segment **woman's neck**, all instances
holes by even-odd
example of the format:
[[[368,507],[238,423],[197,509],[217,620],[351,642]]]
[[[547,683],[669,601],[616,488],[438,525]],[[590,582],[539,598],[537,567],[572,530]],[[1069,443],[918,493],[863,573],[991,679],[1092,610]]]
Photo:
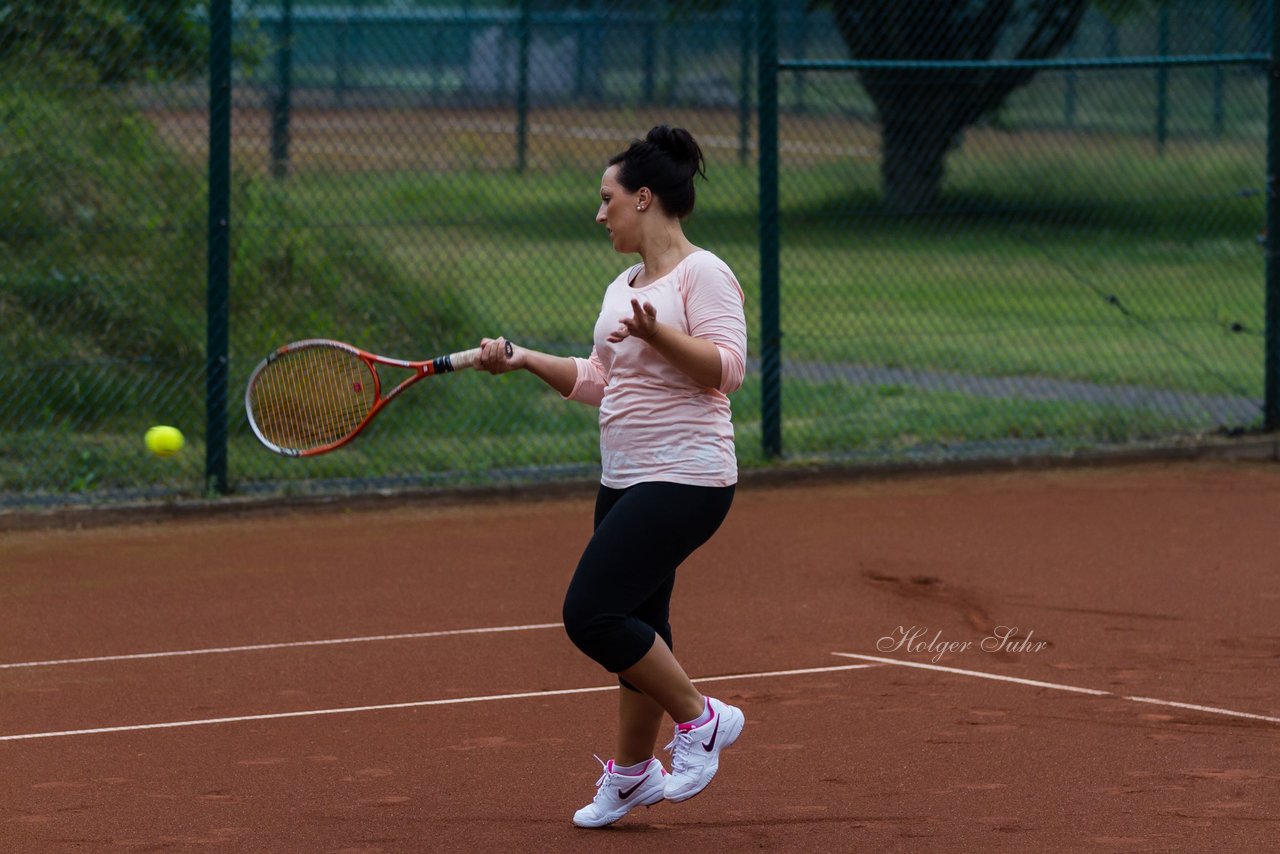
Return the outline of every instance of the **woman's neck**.
[[[691,244],[678,226],[666,229],[642,246],[639,251],[644,267],[640,280],[644,282],[651,282],[667,274],[686,257],[698,248]]]

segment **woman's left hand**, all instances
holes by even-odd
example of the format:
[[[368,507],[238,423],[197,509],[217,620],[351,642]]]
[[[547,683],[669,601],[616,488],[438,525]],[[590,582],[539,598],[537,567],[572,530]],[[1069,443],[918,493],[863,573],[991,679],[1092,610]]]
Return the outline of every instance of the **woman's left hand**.
[[[657,332],[658,324],[655,306],[647,302],[642,305],[639,300],[632,298],[631,303],[633,311],[632,316],[620,318],[620,326],[607,339],[612,343],[617,343],[629,337],[635,337],[648,342]]]

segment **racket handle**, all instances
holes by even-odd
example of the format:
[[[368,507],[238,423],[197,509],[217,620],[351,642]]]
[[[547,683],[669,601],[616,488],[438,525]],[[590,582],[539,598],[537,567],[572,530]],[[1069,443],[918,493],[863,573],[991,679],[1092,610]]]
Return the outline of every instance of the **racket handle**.
[[[459,371],[474,367],[481,352],[481,348],[475,348],[458,352],[435,360],[435,372]],[[513,346],[508,340],[505,347],[507,358],[513,355]]]
[[[481,352],[480,347],[458,352],[434,360],[437,372],[460,371],[474,366]]]

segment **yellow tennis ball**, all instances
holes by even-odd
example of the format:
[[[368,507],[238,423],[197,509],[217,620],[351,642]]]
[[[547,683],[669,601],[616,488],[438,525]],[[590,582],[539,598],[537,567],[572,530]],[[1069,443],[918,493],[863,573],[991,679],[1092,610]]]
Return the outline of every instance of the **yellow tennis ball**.
[[[167,457],[176,454],[183,446],[185,442],[183,434],[176,427],[159,425],[151,427],[145,434],[145,445],[150,451],[158,456]]]

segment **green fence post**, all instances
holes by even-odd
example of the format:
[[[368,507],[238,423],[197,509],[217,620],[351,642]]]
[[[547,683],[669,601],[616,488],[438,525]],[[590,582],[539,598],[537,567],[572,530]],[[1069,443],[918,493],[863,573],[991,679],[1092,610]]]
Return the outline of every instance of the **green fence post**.
[[[475,30],[472,20],[472,5],[471,0],[464,0],[461,4],[461,16],[462,20],[461,29],[465,45],[464,52],[464,63],[469,75],[472,62]]]
[[[759,232],[760,250],[762,447],[766,457],[775,458],[782,455],[779,221],[777,4],[775,0],[758,0],[757,13],[758,80],[757,85],[759,155]]]
[[[1270,7],[1270,58],[1268,68],[1268,113],[1266,231],[1265,262],[1266,273],[1265,312],[1264,427],[1268,432],[1280,429],[1280,182],[1280,79],[1280,0],[1272,0]]]
[[[1219,64],[1214,67],[1212,87],[1212,132],[1215,137],[1221,137],[1225,129],[1225,104],[1226,66]],[[1226,43],[1229,8],[1222,2],[1218,7],[1214,22],[1214,51],[1219,56],[1226,52]]]
[[[334,90],[335,100],[338,106],[343,106],[345,102],[346,90],[348,86],[348,67],[350,59],[350,11],[342,13],[335,35],[334,84]]]
[[[230,177],[232,59],[232,21],[231,0],[210,0],[210,124],[208,178],[207,273],[206,429],[205,491],[223,494],[227,491],[227,398],[228,376]]]
[[[662,99],[665,106],[674,106],[677,102],[678,88],[681,71],[680,60],[685,50],[685,29],[677,26],[666,27],[664,37],[660,41],[663,53],[660,66],[665,73],[662,83]]]
[[[1064,124],[1069,129],[1075,129],[1077,120],[1077,103],[1078,99],[1077,82],[1077,75],[1074,69],[1066,71],[1064,86]],[[1076,42],[1074,37],[1066,47],[1066,56],[1072,60],[1076,57]]]
[[[292,0],[282,0],[281,15],[277,31],[277,51],[276,56],[277,88],[273,99],[270,150],[272,175],[277,178],[287,177],[289,170],[289,131],[291,104],[291,82],[293,27]]]
[[[518,29],[518,58],[516,104],[516,169],[520,174],[525,171],[527,159],[528,132],[530,56],[531,41],[532,7],[531,0],[521,0]]]
[[[1167,145],[1168,133],[1169,89],[1169,67],[1162,64],[1157,70],[1157,98],[1156,137],[1158,153],[1164,154]],[[1159,12],[1158,54],[1163,60],[1169,56],[1170,48],[1170,32],[1171,14],[1169,6],[1164,5]]]
[[[642,103],[649,105],[655,102],[656,94],[656,59],[658,48],[657,30],[659,29],[661,12],[656,5],[659,0],[651,0],[639,14],[644,15],[642,46]]]
[[[740,78],[739,89],[739,135],[738,158],[741,165],[749,163],[750,147],[751,102],[752,93],[751,88],[752,22],[753,9],[750,0],[742,0],[738,4],[740,34],[739,35],[739,74]]]

